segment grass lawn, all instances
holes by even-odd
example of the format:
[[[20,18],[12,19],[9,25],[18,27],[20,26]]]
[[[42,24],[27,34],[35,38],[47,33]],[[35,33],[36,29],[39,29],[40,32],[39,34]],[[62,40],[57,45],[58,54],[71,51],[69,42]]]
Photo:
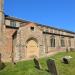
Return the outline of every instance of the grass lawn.
[[[15,65],[14,65],[11,63],[6,63],[6,67],[2,70],[0,71],[0,75],[50,75],[50,73],[46,71],[47,67],[46,62],[47,58],[46,58],[42,58],[41,60],[40,58],[41,67],[42,65],[42,70],[39,70],[34,67],[34,62],[31,60],[27,61],[23,61],[19,62]],[[67,52],[63,52],[59,53],[53,56],[49,57],[48,58],[52,58],[55,59],[56,65],[59,75],[75,75],[75,52],[71,52],[65,53]],[[69,55],[73,57],[70,62],[70,64],[67,64],[61,63],[61,58],[66,55]]]

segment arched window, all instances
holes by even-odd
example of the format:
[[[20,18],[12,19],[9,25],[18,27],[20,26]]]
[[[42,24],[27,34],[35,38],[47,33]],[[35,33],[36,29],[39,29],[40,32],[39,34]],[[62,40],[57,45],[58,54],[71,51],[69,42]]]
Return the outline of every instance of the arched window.
[[[65,47],[65,41],[64,37],[61,37],[61,47]]]
[[[55,47],[55,36],[53,34],[50,39],[50,41],[51,47]]]

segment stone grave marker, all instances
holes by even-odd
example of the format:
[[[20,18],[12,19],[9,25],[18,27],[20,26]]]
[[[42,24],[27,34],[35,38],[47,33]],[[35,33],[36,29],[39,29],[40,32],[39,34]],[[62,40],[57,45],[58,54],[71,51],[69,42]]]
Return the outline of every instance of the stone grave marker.
[[[0,54],[0,64],[1,62],[1,52]]]
[[[38,58],[34,58],[34,62],[35,66],[37,69],[41,69],[41,66],[39,62]]]
[[[65,64],[69,64],[71,59],[73,58],[70,56],[65,56],[62,58],[62,62]]]
[[[48,71],[52,74],[50,75],[58,75],[55,63],[56,62],[52,59],[48,59],[47,62]]]
[[[0,70],[4,69],[5,65],[2,61],[1,58],[1,52],[0,55]]]
[[[68,48],[66,48],[66,52],[69,52]]]
[[[73,52],[75,51],[75,49],[74,48],[70,48],[70,51]]]

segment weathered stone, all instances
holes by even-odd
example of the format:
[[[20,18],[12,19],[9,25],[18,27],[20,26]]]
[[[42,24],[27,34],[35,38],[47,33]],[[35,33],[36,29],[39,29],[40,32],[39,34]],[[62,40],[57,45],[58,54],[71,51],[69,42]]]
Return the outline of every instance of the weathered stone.
[[[2,61],[1,58],[1,52],[0,55],[0,70],[4,69],[5,65]]]
[[[39,61],[38,58],[34,58],[34,62],[35,66],[37,69],[41,69],[41,66]]]
[[[48,59],[47,62],[48,71],[52,74],[50,75],[58,75],[55,63],[56,62],[52,59]]]
[[[66,64],[69,64],[70,63],[70,59],[73,57],[70,56],[65,56],[62,58],[62,62]]]
[[[1,52],[0,54],[0,63],[1,61]]]
[[[46,26],[36,23],[34,23],[27,21],[22,20],[12,17],[9,16],[4,14],[3,7],[4,2],[3,1],[5,0],[0,0],[0,52],[2,55],[2,60],[6,62],[6,61],[9,62],[7,61],[12,61],[12,59],[15,61],[24,60],[32,58],[36,55],[37,57],[41,57],[46,56],[47,53],[49,55],[54,53],[57,52],[66,50],[66,48],[73,48],[70,50],[73,51],[72,49],[75,49],[75,33],[73,32],[63,30],[50,27]],[[61,40],[60,42],[62,35],[64,38],[63,37],[65,45],[63,48],[61,45]],[[51,47],[51,44],[53,44],[53,40],[51,43],[51,37],[54,36],[54,40],[55,46]],[[15,27],[14,25],[15,23]],[[70,44],[68,43],[70,42]],[[70,41],[69,40],[70,38]],[[29,43],[30,42],[32,43]]]

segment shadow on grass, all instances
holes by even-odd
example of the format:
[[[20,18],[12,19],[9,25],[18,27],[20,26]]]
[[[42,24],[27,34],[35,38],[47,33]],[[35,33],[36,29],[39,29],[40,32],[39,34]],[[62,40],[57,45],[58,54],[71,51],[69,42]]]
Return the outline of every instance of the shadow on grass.
[[[47,72],[49,72],[49,70],[47,69],[44,70]]]

